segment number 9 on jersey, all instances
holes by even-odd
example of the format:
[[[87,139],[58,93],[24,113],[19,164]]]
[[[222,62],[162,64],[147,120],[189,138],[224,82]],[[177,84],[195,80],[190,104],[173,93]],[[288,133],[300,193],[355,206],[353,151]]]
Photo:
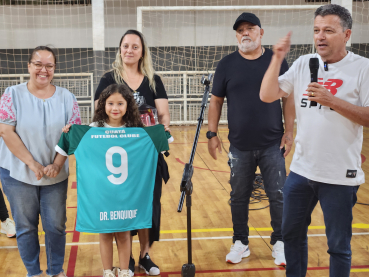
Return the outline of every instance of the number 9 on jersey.
[[[112,174],[107,177],[110,182],[115,185],[119,185],[125,182],[128,176],[128,160],[127,153],[123,148],[118,146],[114,146],[114,147],[109,148],[106,153],[106,166],[107,168]],[[119,154],[121,158],[121,163],[119,167],[115,167],[113,164],[113,155],[115,154]],[[121,174],[121,176],[116,178],[113,174]]]

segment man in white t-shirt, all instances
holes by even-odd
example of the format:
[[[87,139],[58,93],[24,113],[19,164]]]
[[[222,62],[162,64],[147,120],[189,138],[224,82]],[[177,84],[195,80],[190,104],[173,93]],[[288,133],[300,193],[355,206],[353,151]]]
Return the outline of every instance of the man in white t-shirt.
[[[291,171],[284,187],[284,206],[282,228],[287,266],[286,270],[287,276],[305,276],[307,271],[307,232],[311,219],[311,213],[319,200],[323,211],[330,257],[330,277],[346,277],[350,275],[351,259],[352,209],[356,202],[356,196],[359,185],[365,182],[364,173],[361,167],[361,151],[363,139],[363,126],[369,126],[369,60],[346,50],[346,43],[351,35],[352,19],[348,10],[338,5],[330,4],[318,8],[315,13],[314,28],[314,42],[318,53],[300,56],[285,74],[278,77],[281,64],[290,47],[291,32],[273,47],[274,54],[261,86],[260,97],[263,102],[271,102],[281,97],[294,97],[297,121],[297,134],[295,140],[296,147],[290,169]],[[318,82],[310,83],[309,59],[314,57],[319,59]],[[317,102],[317,106],[312,106],[311,101]]]

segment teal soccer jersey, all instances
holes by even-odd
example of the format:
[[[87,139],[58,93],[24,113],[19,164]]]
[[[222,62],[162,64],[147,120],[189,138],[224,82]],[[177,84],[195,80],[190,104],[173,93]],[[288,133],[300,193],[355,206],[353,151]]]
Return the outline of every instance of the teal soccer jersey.
[[[152,209],[153,193],[158,155],[162,151],[169,150],[168,141],[170,134],[164,131],[164,125],[141,128],[108,128],[73,125],[68,133],[63,133],[56,148],[57,152],[66,155],[74,154],[76,159],[77,183],[77,217],[76,230],[80,232],[101,233],[108,233],[139,229],[150,228],[152,223]]]

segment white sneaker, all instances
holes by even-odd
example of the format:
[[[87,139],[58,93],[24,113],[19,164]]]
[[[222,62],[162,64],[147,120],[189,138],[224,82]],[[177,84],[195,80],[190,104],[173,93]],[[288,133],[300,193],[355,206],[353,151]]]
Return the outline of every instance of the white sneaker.
[[[232,245],[230,249],[230,253],[227,254],[226,258],[226,262],[236,264],[236,263],[240,263],[243,257],[244,258],[249,257],[251,253],[250,252],[248,245],[243,245],[241,241],[240,240],[236,240],[236,242]]]
[[[273,246],[272,257],[275,258],[274,264],[281,266],[286,266],[286,261],[284,251],[284,243],[281,241],[277,241]]]
[[[115,271],[113,274],[113,271],[109,269],[107,270],[103,270],[103,277],[116,277]]]
[[[5,222],[1,222],[1,230],[0,232],[6,234],[7,236],[7,237],[11,238],[16,236],[15,223],[14,221],[9,218],[7,218]]]
[[[118,277],[131,277],[130,273],[128,269],[126,270],[122,270],[118,269]]]

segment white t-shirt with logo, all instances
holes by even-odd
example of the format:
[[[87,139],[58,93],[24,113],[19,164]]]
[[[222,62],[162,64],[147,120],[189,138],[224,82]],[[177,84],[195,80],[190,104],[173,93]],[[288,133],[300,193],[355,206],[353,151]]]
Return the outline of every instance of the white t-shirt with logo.
[[[294,93],[297,123],[297,134],[295,140],[295,151],[291,165],[290,170],[313,181],[341,185],[357,186],[365,182],[364,172],[361,168],[361,152],[363,140],[363,126],[352,121],[325,106],[310,106],[306,90],[310,81],[309,59],[313,57],[319,58],[318,82],[329,90],[334,96],[360,107],[369,107],[369,59],[349,52],[342,60],[333,64],[328,64],[328,71],[324,71],[324,63],[318,54],[310,54],[299,57],[285,74],[279,77],[279,87],[288,94]]]

